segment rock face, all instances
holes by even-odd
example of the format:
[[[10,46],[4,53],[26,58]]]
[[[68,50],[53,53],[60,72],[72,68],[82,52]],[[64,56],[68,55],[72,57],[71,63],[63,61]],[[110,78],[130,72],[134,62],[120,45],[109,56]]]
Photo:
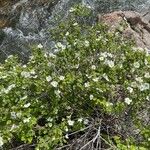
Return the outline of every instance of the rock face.
[[[144,16],[136,12],[132,11],[116,11],[111,13],[110,13],[100,16],[99,14],[98,18],[99,22],[103,22],[107,24],[110,28],[111,31],[113,31],[117,30],[122,33],[125,38],[129,39],[133,39],[136,43],[137,46],[143,48],[148,48],[146,49],[150,50],[150,20],[144,18]]]

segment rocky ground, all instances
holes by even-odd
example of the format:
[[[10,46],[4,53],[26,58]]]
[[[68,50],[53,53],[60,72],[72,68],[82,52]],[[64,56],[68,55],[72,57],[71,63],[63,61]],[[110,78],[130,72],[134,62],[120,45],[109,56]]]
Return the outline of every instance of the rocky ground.
[[[109,13],[98,17],[99,21],[101,22],[101,21],[109,25],[111,31],[118,30],[124,37],[128,39],[132,39],[135,40],[137,46],[139,47],[148,49],[149,52],[150,50],[150,20],[149,20],[142,15],[136,12],[132,11],[114,11],[116,12]]]

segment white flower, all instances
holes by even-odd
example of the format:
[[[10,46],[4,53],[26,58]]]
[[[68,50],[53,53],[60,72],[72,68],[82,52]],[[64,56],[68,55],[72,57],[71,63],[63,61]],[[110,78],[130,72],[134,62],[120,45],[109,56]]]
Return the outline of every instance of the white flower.
[[[33,69],[29,72],[33,75],[35,74],[35,71]]]
[[[54,53],[49,53],[49,57],[55,58],[57,56],[53,54]]]
[[[86,126],[89,122],[89,120],[87,119],[86,120],[85,118],[84,123]]]
[[[65,136],[66,139],[69,139],[69,137],[67,133]]]
[[[125,98],[125,103],[129,105],[131,105],[129,104],[133,101],[131,99],[127,98]]]
[[[52,80],[52,77],[51,76],[47,76],[46,79],[47,83],[48,82]]]
[[[135,88],[136,86],[137,88],[137,83],[136,82],[132,82],[131,85],[131,86]]]
[[[3,139],[0,135],[0,147],[2,147],[4,143],[3,144]]]
[[[84,45],[87,47],[89,47],[90,43],[89,45],[89,41],[85,40]]]
[[[131,87],[127,87],[127,89],[131,94],[133,92],[133,88]]]
[[[64,80],[66,78],[64,76],[60,76],[59,78],[60,80]]]
[[[42,47],[44,46],[40,43],[37,47],[40,49],[44,48]]]
[[[27,95],[23,97],[19,100],[23,100],[27,99]]]
[[[24,68],[25,68],[28,66],[26,65],[21,66]]]
[[[107,75],[106,74],[105,72],[103,75],[102,75],[105,80],[109,81],[109,79]]]
[[[147,95],[146,100],[150,101],[150,97],[148,96]]]
[[[65,35],[68,36],[69,35],[69,31],[68,33],[67,31]]]
[[[56,44],[57,47],[62,48],[63,46],[63,44],[59,42]]]
[[[95,97],[93,95],[90,95],[90,100],[91,100]]]
[[[12,119],[16,119],[17,117],[16,112],[11,112],[11,117]]]
[[[73,26],[77,26],[78,24],[76,21],[73,25]]]
[[[94,66],[93,64],[91,67],[92,70],[95,70],[96,68],[95,64]]]
[[[18,126],[14,124],[11,126],[10,132],[11,131],[17,128]]]
[[[85,87],[89,87],[90,86],[89,82],[88,82],[84,84]]]
[[[140,91],[149,90],[150,88],[149,83],[144,83],[139,86],[140,90]]]
[[[58,86],[58,82],[54,81],[53,82],[52,80],[51,85],[56,88]]]
[[[13,56],[14,55],[10,55],[6,58],[12,58]]]
[[[22,114],[23,113],[19,112],[15,114],[17,115],[16,116],[19,118],[20,118]]]
[[[55,90],[54,92],[59,98],[60,96],[61,91],[59,90]]]
[[[28,108],[31,104],[32,103],[28,103],[24,105],[24,108]]]
[[[79,64],[75,65],[75,68],[78,69],[79,68]]]
[[[98,77],[96,78],[93,79],[94,82],[98,82],[99,78]]]
[[[150,73],[148,72],[146,73],[145,73],[144,77],[146,78],[150,78]]]
[[[134,79],[136,80],[136,81],[140,83],[144,82],[143,81],[142,77],[138,77]]]
[[[76,9],[72,7],[71,7],[69,11],[70,12],[74,12]]]
[[[22,76],[26,78],[29,78],[30,76],[30,72],[28,72],[22,71],[21,73],[21,77]]]
[[[24,123],[28,123],[30,121],[31,117],[27,117],[29,118],[25,118],[23,121]]]
[[[110,60],[106,60],[105,63],[107,65],[111,68],[114,67],[114,61]]]
[[[109,53],[107,53],[107,57],[108,56],[111,58],[113,58],[113,54]]]
[[[68,124],[69,126],[73,126],[74,125],[74,121],[70,120],[68,120]]]
[[[140,66],[139,62],[136,62],[133,64],[135,68],[139,68]]]
[[[67,127],[65,127],[65,131],[68,132],[69,131]]]
[[[44,56],[46,59],[48,55],[47,54],[46,52],[44,55]]]
[[[101,57],[100,55],[99,60],[103,61],[105,59],[102,55]]]
[[[113,103],[107,102],[106,103],[106,107],[114,106],[113,105]]]
[[[78,121],[78,122],[82,122],[83,120],[83,118],[79,118]]]
[[[29,56],[30,60],[33,60],[34,58],[34,56]]]

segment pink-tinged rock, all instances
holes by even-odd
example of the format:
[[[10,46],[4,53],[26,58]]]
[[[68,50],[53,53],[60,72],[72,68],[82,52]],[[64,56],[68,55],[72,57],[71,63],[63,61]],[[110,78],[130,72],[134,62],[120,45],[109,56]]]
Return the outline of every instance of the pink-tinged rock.
[[[146,19],[140,14],[136,12],[132,11],[116,11],[111,13],[110,13],[102,15],[101,17],[99,14],[98,19],[99,22],[103,22],[105,23],[109,26],[110,30],[110,31],[114,31],[118,30],[125,38],[130,39],[134,39],[136,43],[137,47],[146,48],[150,50],[150,21]]]

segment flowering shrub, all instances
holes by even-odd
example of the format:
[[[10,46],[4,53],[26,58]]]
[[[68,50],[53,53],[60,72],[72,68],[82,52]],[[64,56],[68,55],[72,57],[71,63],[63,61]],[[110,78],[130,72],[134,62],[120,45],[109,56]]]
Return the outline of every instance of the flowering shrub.
[[[53,48],[53,53],[44,51],[42,44],[35,46],[27,64],[23,64],[19,62],[16,56],[9,56],[5,61],[5,63],[0,65],[0,120],[0,147],[3,149],[8,149],[15,145],[28,144],[38,150],[43,149],[47,150],[56,149],[68,143],[81,149],[85,148],[92,149],[90,146],[95,146],[95,148],[128,149],[147,149],[149,146],[150,134],[148,121],[149,99],[150,89],[149,85],[150,79],[150,57],[145,50],[134,48],[132,43],[124,40],[118,32],[110,33],[105,25],[101,24],[96,24],[88,27],[87,22],[80,21],[88,16],[84,12],[88,12],[87,9],[83,9],[81,5],[70,10],[71,15],[70,19],[65,22],[65,25],[61,24],[59,28],[53,32],[54,38],[57,44]],[[74,139],[84,141],[75,145]],[[80,14],[84,15],[82,19],[77,18]]]

